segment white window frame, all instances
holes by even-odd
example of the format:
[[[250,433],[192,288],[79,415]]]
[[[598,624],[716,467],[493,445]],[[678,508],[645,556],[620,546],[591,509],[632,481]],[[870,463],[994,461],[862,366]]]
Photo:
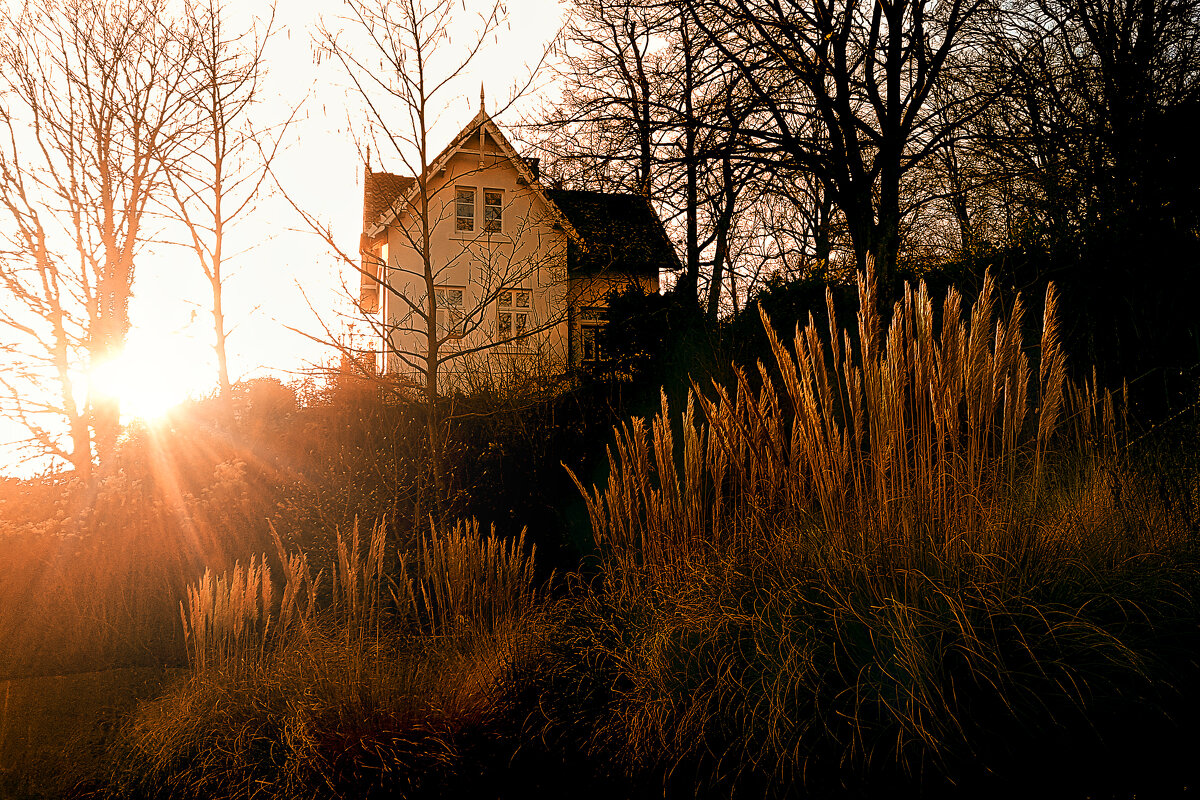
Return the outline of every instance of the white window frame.
[[[497,310],[496,321],[497,340],[509,346],[523,349],[529,347],[529,334],[532,329],[532,293],[530,289],[504,288],[497,293],[496,306]]]
[[[504,193],[503,189],[484,188],[482,192],[483,198],[483,221],[482,232],[490,234],[502,234],[504,230],[503,220],[504,214]],[[496,210],[496,215],[494,219],[489,218],[489,211]],[[490,197],[494,197],[499,201],[496,203],[489,203]]]
[[[602,306],[586,306],[579,309],[578,315],[580,334],[580,363],[598,363],[605,360],[605,355],[601,352],[597,335],[607,324],[607,308]]]

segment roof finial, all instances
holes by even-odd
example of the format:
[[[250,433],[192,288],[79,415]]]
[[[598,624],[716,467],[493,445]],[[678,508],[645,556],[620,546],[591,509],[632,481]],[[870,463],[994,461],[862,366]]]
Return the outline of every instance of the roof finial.
[[[480,113],[486,113],[485,102],[485,94],[484,85],[481,81],[480,98]]]

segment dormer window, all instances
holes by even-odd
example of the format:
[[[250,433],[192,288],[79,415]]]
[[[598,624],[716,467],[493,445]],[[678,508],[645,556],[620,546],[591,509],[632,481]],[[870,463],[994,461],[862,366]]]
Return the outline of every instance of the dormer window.
[[[475,228],[475,201],[476,189],[468,187],[456,187],[455,205],[456,209],[456,232],[473,232]]]

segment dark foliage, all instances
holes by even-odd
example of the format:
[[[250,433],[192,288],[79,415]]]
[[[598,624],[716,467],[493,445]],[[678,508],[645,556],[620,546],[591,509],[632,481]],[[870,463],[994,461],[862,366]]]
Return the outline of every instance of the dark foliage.
[[[708,322],[694,298],[671,291],[650,296],[634,289],[609,296],[608,320],[599,337],[606,360],[592,369],[591,378],[595,381],[627,385],[625,415],[653,413],[658,407],[660,390],[672,398],[682,397],[695,379],[721,376],[727,372],[728,362],[721,345],[719,332]]]

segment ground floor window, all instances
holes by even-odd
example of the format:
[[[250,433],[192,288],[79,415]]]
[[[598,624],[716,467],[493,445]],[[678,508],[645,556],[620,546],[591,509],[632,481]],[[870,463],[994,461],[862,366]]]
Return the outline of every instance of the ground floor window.
[[[581,362],[595,362],[604,360],[605,356],[599,334],[605,325],[607,320],[605,307],[582,307],[579,312],[580,342]]]
[[[504,342],[522,339],[531,329],[530,321],[531,305],[531,294],[530,290],[514,289],[505,289],[499,292],[497,299],[497,337],[499,341]],[[517,340],[518,345],[523,344]]]

